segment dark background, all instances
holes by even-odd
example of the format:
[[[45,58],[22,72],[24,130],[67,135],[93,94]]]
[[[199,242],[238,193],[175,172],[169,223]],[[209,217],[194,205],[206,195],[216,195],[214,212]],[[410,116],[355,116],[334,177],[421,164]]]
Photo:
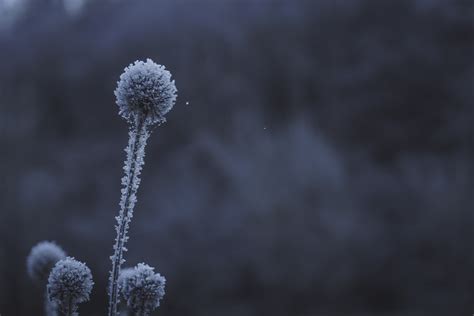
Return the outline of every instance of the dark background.
[[[126,257],[126,267],[145,261],[168,278],[166,298],[154,315],[235,316],[414,316],[471,315],[474,311],[474,157],[474,103],[473,86],[474,2],[470,0],[314,0],[88,1],[81,7],[64,6],[60,0],[0,1],[0,314],[5,315],[42,315],[42,291],[26,276],[25,261],[30,248],[40,240],[56,240],[70,255],[89,264],[96,282],[91,301],[80,306],[81,315],[105,315],[106,290],[119,196],[128,125],[117,114],[113,90],[124,67],[136,59],[151,58],[171,70],[179,91],[178,101],[164,126],[157,128],[150,139]]]

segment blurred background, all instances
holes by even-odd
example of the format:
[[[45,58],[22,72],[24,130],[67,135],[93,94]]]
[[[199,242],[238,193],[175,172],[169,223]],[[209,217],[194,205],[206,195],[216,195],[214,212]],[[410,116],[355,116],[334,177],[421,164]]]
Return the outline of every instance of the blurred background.
[[[165,300],[154,315],[235,316],[356,316],[471,315],[474,311],[474,61],[474,2],[470,0],[173,0],[88,0],[0,0],[0,315],[42,315],[42,290],[26,277],[25,259],[31,247],[41,240],[53,240],[92,269],[95,284],[91,301],[80,306],[81,315],[106,315],[106,289],[117,212],[128,124],[118,116],[113,91],[124,67],[138,59],[151,58],[171,70],[179,91],[178,101],[164,126],[157,128],[150,139],[124,266],[147,262],[168,278]]]

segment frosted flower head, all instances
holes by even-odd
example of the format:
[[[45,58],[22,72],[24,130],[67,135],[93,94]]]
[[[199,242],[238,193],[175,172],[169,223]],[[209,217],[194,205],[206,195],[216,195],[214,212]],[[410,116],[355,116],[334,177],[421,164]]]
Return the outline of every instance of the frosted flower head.
[[[166,121],[165,114],[169,112],[175,103],[177,95],[177,91],[174,80],[171,80],[171,73],[165,69],[165,67],[157,64],[148,58],[146,62],[138,61],[126,67],[120,78],[116,89],[114,93],[116,97],[116,102],[119,108],[119,114],[130,122],[137,118],[143,118],[146,124],[162,123]]]
[[[58,261],[63,259],[67,256],[63,249],[53,242],[43,241],[34,246],[31,250],[27,258],[27,271],[29,276],[34,280],[38,282],[46,281],[49,275],[51,270]]]
[[[160,300],[164,297],[165,291],[165,285],[166,281],[165,278],[158,273],[155,273],[153,268],[143,263],[139,263],[130,273],[130,271],[125,274],[122,282],[121,293],[124,298],[127,302],[128,307],[135,313],[142,315],[148,315],[160,305]]]
[[[94,284],[92,279],[91,270],[84,264],[70,257],[64,259],[57,262],[49,275],[47,289],[48,296],[50,301],[57,304],[60,310],[64,313],[74,313],[77,309],[77,304],[88,301]]]

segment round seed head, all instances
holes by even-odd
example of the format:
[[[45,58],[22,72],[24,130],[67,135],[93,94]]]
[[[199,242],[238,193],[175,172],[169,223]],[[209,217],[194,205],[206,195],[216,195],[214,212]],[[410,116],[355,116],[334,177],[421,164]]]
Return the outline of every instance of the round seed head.
[[[30,278],[37,282],[46,281],[49,275],[51,270],[58,261],[63,259],[67,256],[63,249],[53,242],[46,241],[42,241],[33,247],[30,252],[27,258],[27,271]]]
[[[64,313],[70,312],[71,313],[77,311],[77,304],[88,301],[94,284],[92,279],[91,270],[84,264],[70,257],[64,259],[57,262],[49,275],[47,288],[48,296],[50,301],[57,304],[60,310]]]
[[[140,61],[136,61],[125,68],[124,72],[121,76],[116,89],[114,93],[116,97],[116,102],[119,108],[119,114],[130,122],[138,118],[144,119],[146,124],[162,123],[166,121],[165,114],[169,112],[175,103],[177,95],[177,91],[174,80],[171,80],[171,73],[165,69],[165,67],[157,64],[148,58],[146,62]]]
[[[139,263],[130,273],[130,271],[125,274],[122,282],[121,293],[124,298],[127,302],[128,307],[135,313],[142,315],[148,315],[160,305],[160,300],[165,296],[165,285],[166,281],[165,278],[158,273],[155,273],[153,268],[143,263]]]

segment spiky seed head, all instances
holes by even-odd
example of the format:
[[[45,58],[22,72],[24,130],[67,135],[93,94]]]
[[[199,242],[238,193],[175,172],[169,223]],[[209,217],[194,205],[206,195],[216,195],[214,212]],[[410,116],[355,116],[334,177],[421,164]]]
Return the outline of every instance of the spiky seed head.
[[[128,307],[135,313],[142,315],[148,315],[160,305],[160,300],[165,296],[165,287],[166,279],[158,273],[155,273],[153,268],[146,264],[140,262],[132,271],[128,271],[123,277],[121,289],[121,293],[123,297],[127,302]]]
[[[50,301],[57,304],[60,310],[64,313],[71,313],[77,311],[77,305],[81,303],[89,300],[90,295],[94,283],[92,279],[92,275],[90,269],[83,263],[78,261],[70,257],[64,259],[57,262],[49,275],[47,289],[48,296]]]
[[[116,97],[116,102],[119,108],[119,114],[130,122],[137,118],[143,118],[146,124],[162,123],[166,121],[165,116],[172,108],[177,98],[177,91],[174,80],[171,80],[171,73],[166,70],[164,66],[158,64],[147,58],[146,62],[140,61],[136,61],[125,68],[117,84],[117,87],[114,93]]]
[[[30,278],[37,282],[42,282],[46,281],[49,275],[51,270],[58,261],[64,259],[66,255],[65,251],[59,246],[56,243],[47,241],[40,242],[32,248],[27,258],[27,272]]]

